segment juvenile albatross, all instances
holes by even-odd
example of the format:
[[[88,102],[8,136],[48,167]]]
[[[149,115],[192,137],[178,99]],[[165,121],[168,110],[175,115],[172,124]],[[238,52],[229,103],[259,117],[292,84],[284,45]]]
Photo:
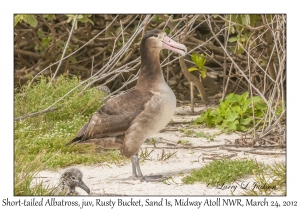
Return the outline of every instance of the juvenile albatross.
[[[142,181],[160,181],[163,176],[143,176],[140,168],[138,154],[139,149],[145,140],[165,127],[175,112],[176,104],[176,99],[174,93],[165,81],[163,75],[159,60],[159,54],[162,49],[168,49],[183,56],[186,54],[187,48],[183,45],[176,42],[167,36],[165,32],[158,30],[149,31],[142,39],[140,44],[141,62],[141,67],[139,76],[136,87],[132,90],[126,93],[113,98],[108,101],[99,109],[95,112],[89,120],[80,130],[75,138],[65,145],[76,143],[91,143],[109,149],[120,149],[122,155],[132,159],[132,175],[133,179],[139,179]]]
[[[75,188],[78,187],[79,187],[84,190],[89,194],[90,194],[90,190],[85,184],[82,180],[83,176],[82,172],[78,169],[74,168],[72,168],[67,170],[61,175],[60,180],[60,193],[66,193],[66,195],[79,195]]]

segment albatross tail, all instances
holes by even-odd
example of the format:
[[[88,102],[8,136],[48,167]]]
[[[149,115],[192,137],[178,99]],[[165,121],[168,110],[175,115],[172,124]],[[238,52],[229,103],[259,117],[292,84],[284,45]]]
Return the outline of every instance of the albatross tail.
[[[76,137],[69,142],[64,145],[67,146],[73,144],[71,143],[76,143],[80,142],[80,141],[82,138],[82,136],[78,137]]]

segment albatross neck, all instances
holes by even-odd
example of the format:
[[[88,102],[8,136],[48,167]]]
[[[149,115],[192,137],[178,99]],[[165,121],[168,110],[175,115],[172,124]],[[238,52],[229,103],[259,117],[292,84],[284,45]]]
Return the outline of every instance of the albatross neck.
[[[154,90],[156,86],[155,84],[158,84],[165,83],[160,64],[159,55],[159,51],[147,51],[142,54],[141,55],[141,68],[139,76],[137,83],[137,88],[152,90]]]

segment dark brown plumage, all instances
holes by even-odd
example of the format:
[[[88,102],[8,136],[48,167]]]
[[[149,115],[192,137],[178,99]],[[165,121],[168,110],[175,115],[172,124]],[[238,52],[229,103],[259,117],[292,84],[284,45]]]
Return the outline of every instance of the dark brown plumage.
[[[98,110],[96,111],[90,119],[81,129],[73,140],[65,145],[69,145],[75,142],[78,143],[93,143],[108,149],[116,149],[120,148],[123,142],[125,133],[130,126],[132,121],[144,110],[144,106],[150,99],[153,95],[152,93],[147,91],[145,92],[135,89],[110,100]],[[130,101],[130,103],[125,103],[126,101]]]

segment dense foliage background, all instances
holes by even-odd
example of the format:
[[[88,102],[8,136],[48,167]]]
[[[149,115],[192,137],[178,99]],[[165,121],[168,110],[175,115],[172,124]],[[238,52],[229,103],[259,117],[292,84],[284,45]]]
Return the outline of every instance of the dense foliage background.
[[[191,93],[207,105],[214,98],[224,100],[227,94],[248,92],[250,97],[259,96],[265,104],[266,108],[263,112],[264,119],[259,118],[260,124],[256,124],[253,110],[253,126],[263,131],[262,137],[278,126],[282,136],[286,133],[281,125],[285,118],[286,66],[286,15],[279,14],[273,15],[256,14],[214,15],[183,15],[179,14],[137,15],[70,15],[37,15],[23,15],[19,14],[15,16],[14,39],[14,54],[15,66],[14,73],[16,92],[25,84],[32,85],[33,82],[40,80],[42,76],[48,76],[51,84],[60,74],[79,77],[81,81],[78,86],[84,86],[83,90],[96,86],[112,95],[131,89],[135,85],[140,65],[139,43],[146,31],[153,29],[162,29],[172,38],[186,45],[189,53],[183,58],[164,49],[161,54],[161,65],[168,83],[174,91],[179,101],[189,100]],[[190,92],[190,82],[194,83],[198,91]]]

